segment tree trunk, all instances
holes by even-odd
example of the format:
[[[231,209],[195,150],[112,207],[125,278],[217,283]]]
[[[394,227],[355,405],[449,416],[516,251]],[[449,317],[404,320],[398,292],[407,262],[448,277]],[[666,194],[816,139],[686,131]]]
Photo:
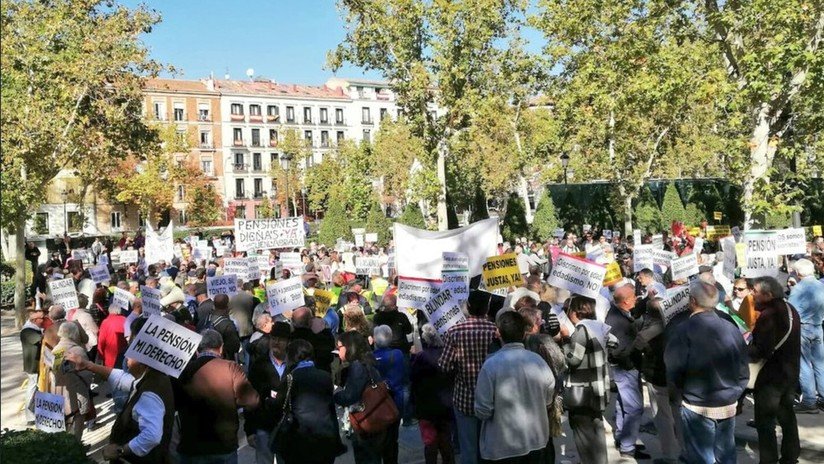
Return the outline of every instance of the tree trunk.
[[[524,203],[525,217],[527,224],[532,224],[534,217],[533,212],[530,205],[529,198],[529,191],[527,179],[521,173],[518,180],[519,184],[518,189],[519,194],[522,199]]]
[[[623,212],[624,238],[631,236],[633,232],[632,219],[632,203],[633,197],[630,195],[626,195],[623,199],[624,205]]]
[[[756,184],[759,180],[763,179],[772,163],[777,147],[769,141],[771,129],[769,117],[770,109],[769,104],[763,103],[760,108],[757,117],[757,122],[750,141],[750,171],[743,184],[743,192],[744,230],[749,230],[752,224],[753,206],[753,198]]]
[[[26,296],[25,292],[26,282],[26,268],[27,262],[25,258],[25,234],[26,216],[22,214],[16,218],[15,229],[15,247],[16,251],[15,266],[16,271],[14,276],[15,288],[15,293],[14,300],[16,325],[19,329],[26,322]]]
[[[448,221],[446,195],[446,142],[442,141],[438,147],[437,166],[437,175],[440,189],[437,200],[437,210],[438,230],[443,231],[448,229]]]

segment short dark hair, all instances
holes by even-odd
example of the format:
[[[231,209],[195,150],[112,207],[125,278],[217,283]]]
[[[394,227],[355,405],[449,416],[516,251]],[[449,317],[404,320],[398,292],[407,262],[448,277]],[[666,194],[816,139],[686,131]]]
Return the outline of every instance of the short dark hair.
[[[475,290],[475,291],[470,292],[467,303],[467,310],[470,315],[481,317],[485,316],[488,312],[491,295],[489,293]]]
[[[290,342],[286,350],[286,355],[287,363],[290,365],[296,364],[302,361],[314,359],[314,350],[312,346],[307,340],[297,339]]]
[[[578,319],[596,319],[595,308],[596,304],[594,299],[578,295],[574,295],[570,298],[569,309],[569,313],[576,312]]]
[[[213,300],[215,309],[220,310],[228,309],[229,301],[229,297],[225,294],[216,294]]]
[[[639,272],[639,276],[643,275],[643,276],[651,278],[654,278],[654,272],[648,268],[645,268],[640,271]]]
[[[527,327],[532,326],[520,313],[513,311],[505,311],[499,316],[497,324],[501,338],[504,343],[523,342],[526,332]]]

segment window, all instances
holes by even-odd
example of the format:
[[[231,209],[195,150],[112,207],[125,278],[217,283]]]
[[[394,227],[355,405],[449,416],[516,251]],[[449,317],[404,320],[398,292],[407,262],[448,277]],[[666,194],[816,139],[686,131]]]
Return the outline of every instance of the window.
[[[154,118],[157,120],[165,120],[165,105],[161,102],[154,102]]]
[[[177,197],[178,201],[184,201],[185,199],[185,186],[183,185],[178,185],[177,190]]]
[[[260,131],[260,129],[252,129],[251,131],[252,141],[252,145],[255,146],[261,146]]]
[[[231,105],[231,114],[234,115],[243,115],[243,105],[238,103],[234,103],[232,104]]]
[[[261,153],[253,153],[253,170],[256,171],[260,171],[262,170],[262,166]]]
[[[36,213],[35,218],[34,216],[33,230],[36,234],[41,235],[49,235],[49,213]]]
[[[310,130],[308,130],[304,132],[306,141],[309,146],[312,146],[312,131]]]
[[[370,108],[366,107],[362,107],[362,123],[365,124],[372,124]]]
[[[275,166],[278,160],[278,153],[274,152],[270,153],[270,166],[273,167]]]
[[[68,232],[81,232],[83,228],[83,219],[80,212],[76,211],[70,211],[67,213],[68,223]]]
[[[262,205],[256,205],[255,204],[254,209],[255,218],[263,218],[263,212],[261,206]]]
[[[242,129],[240,128],[233,128],[233,140],[236,142],[242,142],[243,138],[242,133]]]
[[[181,146],[185,146],[186,144],[187,135],[185,127],[181,129],[178,129],[176,132],[177,141]]]
[[[211,148],[211,135],[210,131],[205,130],[201,130],[200,133],[200,146],[203,148]]]
[[[263,195],[263,179],[261,178],[255,178],[254,181],[254,197],[257,198],[261,198]]]
[[[186,217],[185,210],[179,210],[178,213],[178,223],[181,224],[186,224]]]
[[[314,165],[314,155],[309,155],[311,156],[307,156],[305,160],[305,168],[308,169],[312,168]]]
[[[270,146],[277,146],[278,138],[278,131],[274,129],[270,129],[269,132],[269,136]]]
[[[244,179],[236,179],[236,198],[240,199],[245,198],[245,184]]]
[[[212,165],[212,160],[210,159],[204,159],[202,160],[201,161],[201,166],[203,173],[209,176],[213,176]]]
[[[329,135],[328,131],[321,131],[321,147],[325,147],[323,148],[329,147]]]
[[[110,215],[110,220],[111,228],[115,230],[122,228],[121,223],[121,213],[119,212],[111,212]]]
[[[268,106],[267,107],[267,116],[274,117],[275,120],[279,114],[279,106],[274,105],[270,105]]]
[[[241,219],[245,219],[246,217],[246,206],[244,205],[236,205],[235,208],[235,218]]]
[[[380,117],[380,121],[383,121],[388,115],[388,110],[384,108],[381,108],[379,111]]]
[[[207,104],[202,103],[198,105],[198,120],[201,121],[209,121],[210,119],[210,114],[209,105]]]
[[[326,108],[322,108],[318,111],[320,111],[320,121],[323,125],[324,124],[328,123],[328,109]]]
[[[344,132],[342,131],[337,131],[336,133],[336,137],[337,143],[341,143],[345,139]]]
[[[286,108],[286,112],[287,122],[291,123],[295,122],[295,114],[294,107],[292,106],[287,106]]]
[[[261,106],[256,104],[254,104],[249,106],[250,117],[251,116],[261,116]]]
[[[183,103],[175,103],[173,112],[174,110],[173,118],[174,116],[174,121],[183,121],[184,119],[184,108]]]
[[[244,155],[245,154],[237,152],[239,153],[234,153],[234,163],[236,167],[241,166],[244,164]]]
[[[371,142],[371,130],[369,129],[364,129],[363,132],[363,138],[362,140],[366,142]]]
[[[304,107],[304,123],[311,123],[312,121],[312,112],[310,107]]]
[[[339,124],[343,124],[344,122],[344,113],[342,108],[336,108],[335,113],[336,123]]]

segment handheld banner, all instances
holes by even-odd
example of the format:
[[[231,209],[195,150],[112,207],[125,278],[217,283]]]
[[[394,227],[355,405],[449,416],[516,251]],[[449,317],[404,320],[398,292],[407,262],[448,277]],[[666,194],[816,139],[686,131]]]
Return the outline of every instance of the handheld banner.
[[[234,222],[235,238],[235,248],[238,252],[261,249],[304,247],[305,243],[305,235],[302,218],[297,217],[254,219],[249,220],[235,218]]]
[[[121,264],[124,263],[129,264],[138,262],[138,250],[123,250],[120,252],[119,259]]]
[[[447,330],[465,319],[463,312],[461,310],[460,304],[449,288],[445,288],[432,297],[424,306],[423,310],[429,321],[436,329],[440,335],[444,335]]]
[[[125,357],[146,365],[172,377],[178,378],[195,352],[203,336],[158,315],[151,315],[129,346]]]
[[[483,265],[482,272],[485,285],[487,290],[493,290],[515,286],[519,286],[523,284],[523,278],[520,272],[515,252],[502,255],[488,257],[487,262]]]
[[[412,308],[424,310],[426,304],[433,296],[439,292],[442,282],[437,280],[410,278],[399,276],[398,282],[397,301],[398,308]]]
[[[148,265],[157,263],[164,260],[167,264],[171,262],[174,257],[173,223],[171,220],[169,225],[165,228],[162,234],[157,234],[147,221],[145,249],[146,264]]]
[[[79,308],[79,303],[77,293],[74,284],[73,279],[69,278],[62,278],[58,280],[53,280],[48,283],[50,287],[54,304],[60,305],[67,311]]]
[[[633,272],[639,272],[644,269],[653,269],[654,265],[653,252],[653,247],[649,244],[644,245],[635,245],[633,251]]]
[[[89,268],[89,273],[91,278],[95,284],[101,284],[110,281],[111,277],[107,266],[102,264]]]
[[[573,293],[592,298],[596,298],[602,288],[606,272],[606,267],[592,262],[563,253],[561,253],[557,261],[553,267],[547,282],[550,285],[568,290]]]
[[[237,293],[237,275],[231,274],[225,274],[221,276],[207,277],[206,281],[207,285],[207,294],[208,298],[212,299],[219,294],[223,294],[231,296]]]
[[[270,314],[275,316],[289,310],[293,310],[305,304],[302,281],[300,277],[294,277],[289,279],[272,283],[266,286],[266,291]]]
[[[357,256],[355,259],[355,267],[356,271],[355,274],[369,276],[380,274],[380,259],[376,256]]]
[[[619,282],[623,279],[621,268],[618,262],[614,261],[607,265],[603,281],[603,286],[610,286],[615,284]]]
[[[160,315],[162,308],[160,300],[162,298],[160,290],[141,285],[140,289],[143,308],[143,313],[149,316],[155,314]]]
[[[745,232],[743,241],[746,245],[747,255],[747,259],[758,257],[773,257],[777,255],[806,254],[806,237],[802,228],[791,228],[782,230],[751,230]]]
[[[371,243],[377,243],[378,239],[378,234],[376,233],[366,233],[365,236],[365,241]]]
[[[679,313],[688,310],[689,306],[689,299],[690,293],[688,284],[683,286],[675,287],[668,290],[666,297],[662,302],[662,310],[665,324],[669,323],[672,318]]]
[[[123,310],[128,310],[131,302],[134,301],[135,297],[133,294],[126,290],[119,288],[115,288],[111,305],[121,308]]]
[[[674,259],[671,262],[671,272],[673,281],[685,280],[693,275],[698,274],[699,270],[696,254],[687,254],[680,258]]]
[[[65,432],[65,427],[64,396],[37,391],[35,394],[34,400],[35,404],[35,425],[37,429],[48,433]]]
[[[586,259],[595,262],[599,259],[605,256],[604,248],[600,245],[596,245],[589,250],[586,254]]]

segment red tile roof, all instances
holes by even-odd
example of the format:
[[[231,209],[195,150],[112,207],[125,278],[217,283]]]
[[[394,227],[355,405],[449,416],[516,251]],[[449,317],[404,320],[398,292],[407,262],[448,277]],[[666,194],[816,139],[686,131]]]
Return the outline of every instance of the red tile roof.
[[[185,80],[161,78],[151,78],[144,81],[144,90],[152,90],[178,92],[201,93],[217,93],[209,90],[204,82],[196,80]]]
[[[308,98],[337,99],[349,99],[341,89],[332,89],[326,86],[311,86],[295,84],[286,84],[276,83],[269,81],[247,81],[225,80],[215,80],[215,88],[222,94],[247,94],[273,96],[308,97]]]

